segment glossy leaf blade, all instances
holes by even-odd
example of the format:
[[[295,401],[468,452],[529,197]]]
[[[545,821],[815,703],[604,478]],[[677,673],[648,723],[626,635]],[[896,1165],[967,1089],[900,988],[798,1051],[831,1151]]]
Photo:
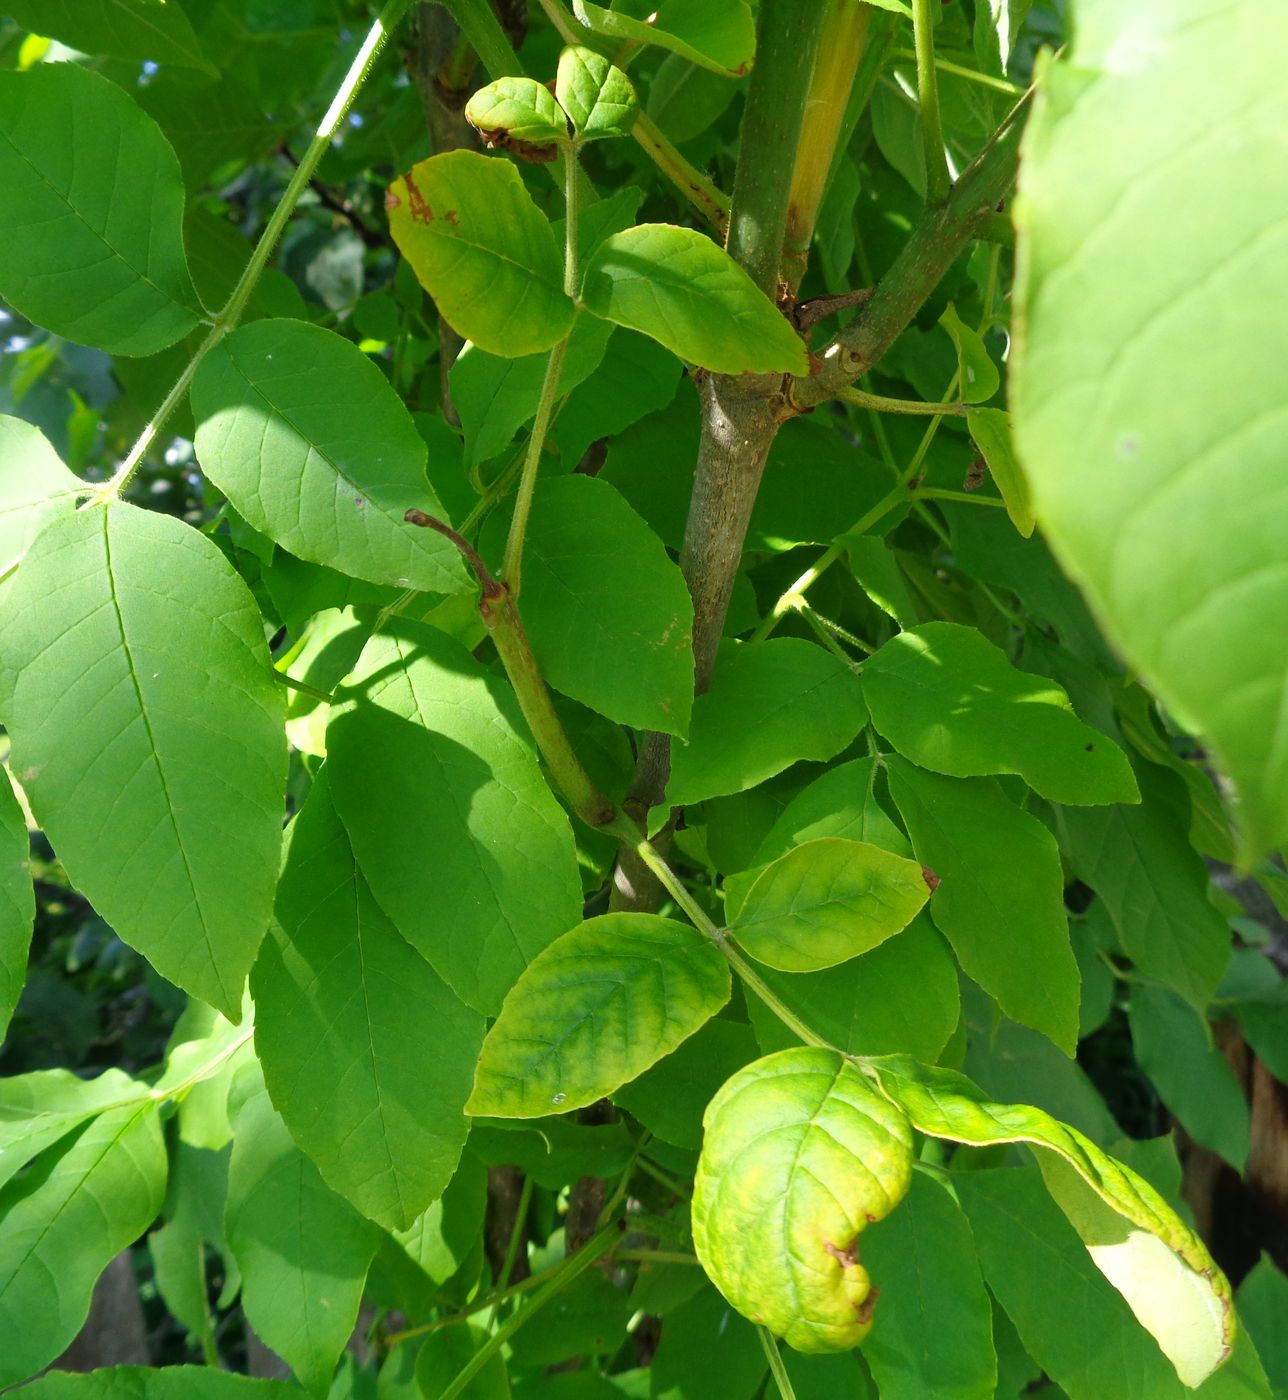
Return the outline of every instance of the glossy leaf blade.
[[[74,511],[77,491],[84,491],[84,483],[65,466],[40,430],[21,419],[0,414],[0,460],[5,466],[0,480],[0,573],[5,573],[22,558],[34,538],[51,520]]]
[[[585,141],[627,135],[639,108],[634,88],[627,75],[596,51],[572,44],[561,51],[555,87],[555,95],[581,139]]]
[[[403,516],[413,507],[440,518],[443,512],[425,474],[426,447],[409,414],[377,366],[351,342],[330,331],[299,321],[273,318],[242,327],[220,342],[202,361],[192,386],[192,407],[197,424],[196,451],[201,467],[247,522],[295,556],[376,583],[435,592],[455,592],[466,588],[465,574],[455,547],[436,532],[409,526]]]
[[[972,438],[984,459],[990,474],[1002,495],[1009,518],[1020,534],[1028,539],[1036,526],[1029,484],[1014,450],[1009,415],[1002,409],[976,408],[967,415],[967,424]]]
[[[1288,329],[1273,309],[1288,299],[1288,187],[1277,178],[1288,100],[1277,58],[1288,44],[1288,12],[1273,0],[1258,0],[1215,10],[1203,0],[1154,0],[1134,6],[1128,24],[1115,0],[1083,0],[1070,58],[1048,68],[1026,142],[1016,220],[1021,250],[1013,405],[1017,442],[1045,534],[1123,654],[1181,722],[1204,734],[1233,782],[1244,850],[1249,859],[1288,838],[1288,674],[1282,649],[1265,643],[1288,632],[1288,568],[1284,565],[1283,393],[1276,367],[1288,352]]]
[[[582,295],[588,309],[598,316],[649,335],[684,359],[711,370],[734,374],[754,371],[808,373],[804,344],[786,319],[724,250],[698,231],[667,224],[642,224],[608,237],[596,250],[584,272]]]
[[[208,538],[172,517],[117,503],[75,513],[51,525],[34,543],[7,597],[7,617],[0,635],[0,660],[15,676],[6,716],[13,742],[13,769],[72,879],[115,930],[170,980],[236,1019],[241,1015],[242,986],[270,917],[279,858],[285,760],[282,691],[272,681],[260,614],[248,589]]]
[[[299,1151],[262,1087],[246,1074],[233,1091],[240,1101],[234,1115],[236,1133],[230,1166],[225,1221],[226,1240],[242,1275],[242,1303],[247,1319],[261,1339],[289,1364],[303,1385],[315,1395],[326,1396],[336,1363],[353,1330],[369,1265],[377,1246],[380,1232],[323,1182],[312,1162]]]
[[[0,774],[0,1042],[3,1040],[26,977],[28,954],[36,910],[30,863],[30,840],[25,818],[6,774]]]
[[[868,1061],[882,1089],[922,1133],[977,1146],[1019,1141],[1044,1151],[1039,1157],[1049,1190],[1085,1243],[1096,1265],[1121,1293],[1143,1326],[1155,1337],[1187,1385],[1198,1385],[1229,1356],[1236,1327],[1230,1286],[1199,1238],[1145,1179],[1101,1150],[1085,1136],[1035,1107],[994,1103],[962,1075],[899,1056]],[[1043,1154],[1055,1154],[1054,1170]]]
[[[463,1112],[483,1036],[483,1017],[464,1005],[382,912],[367,886],[335,809],[324,768],[293,826],[277,896],[277,920],[263,946],[250,982],[257,1009],[256,1046],[270,1093],[289,1130],[331,1186],[363,1214],[391,1229],[406,1229],[441,1195],[456,1169],[469,1126]]]
[[[183,10],[177,4],[159,0],[6,0],[6,12],[22,26],[44,36],[54,38],[84,53],[135,61],[148,60],[213,74],[218,72],[202,52],[201,44]]]
[[[509,139],[528,144],[541,144],[568,140],[568,128],[565,114],[549,89],[533,79],[520,76],[508,76],[499,78],[474,92],[465,105],[465,118],[477,129],[488,144],[499,144]]]
[[[674,749],[668,799],[682,805],[746,790],[801,759],[825,760],[834,756],[853,740],[868,719],[861,682],[853,669],[820,647],[798,639],[783,638],[731,647],[720,656],[708,691],[695,701],[688,744]]]
[[[156,1104],[146,1101],[100,1114],[67,1147],[51,1149],[26,1175],[10,1182],[0,1195],[0,1332],[6,1340],[0,1355],[0,1387],[23,1381],[54,1360],[73,1339],[88,1314],[94,1284],[112,1258],[145,1231],[160,1209],[165,1193],[166,1159]]]
[[[550,349],[570,331],[574,317],[573,303],[563,291],[563,260],[550,225],[530,198],[514,166],[502,159],[491,160],[473,151],[452,151],[425,160],[391,185],[387,200],[392,238],[441,312],[459,334],[493,354],[514,357]]]
[[[688,731],[693,689],[692,604],[683,576],[659,540],[610,484],[576,473],[539,483],[533,503],[525,542],[521,612],[535,655],[549,684],[621,724],[684,736]]]
[[[147,1095],[147,1087],[113,1068],[92,1079],[81,1079],[70,1070],[50,1069],[0,1079],[0,1187],[9,1181],[22,1167],[90,1117],[114,1105],[119,1106],[133,1099],[141,1103]]]
[[[44,64],[27,73],[0,72],[0,186],[7,192],[0,210],[0,295],[29,319],[68,339],[119,355],[147,355],[173,344],[197,325],[196,296],[187,269],[182,240],[184,193],[177,160],[156,124],[113,84],[75,63]]]
[[[998,1393],[998,1366],[994,1349],[992,1307],[982,1277],[970,1225],[947,1184],[914,1171],[907,1196],[896,1211],[866,1234],[862,1245],[865,1264],[880,1281],[881,1298],[863,1354],[883,1400],[993,1400]]]
[[[858,1258],[858,1238],[867,1225],[888,1215],[907,1193],[912,1169],[911,1134],[906,1117],[871,1086],[857,1067],[833,1050],[797,1047],[753,1062],[726,1082],[707,1109],[692,1206],[694,1246],[705,1270],[732,1306],[803,1352],[845,1351],[858,1344],[869,1332],[875,1299],[870,1278]]]
[[[909,829],[917,857],[941,882],[930,902],[931,917],[951,943],[964,971],[990,993],[1010,1018],[1041,1031],[1071,1055],[1077,1042],[1080,979],[1070,942],[1059,853],[1055,841],[1038,820],[1012,804],[992,781],[943,778],[898,759],[887,760],[891,793]]]
[[[616,0],[608,6],[573,0],[571,5],[578,19],[594,32],[616,40],[655,45],[679,54],[699,66],[735,76],[745,75],[752,63],[755,46],[755,28],[748,0],[705,0],[699,7],[686,0]]]
[[[919,864],[868,843],[830,837],[802,843],[765,868],[749,886],[739,885],[737,899],[727,899],[726,916],[730,932],[744,950],[759,961],[788,972],[807,972],[829,967],[865,953],[906,927],[925,903],[929,892]]]
[[[1080,721],[1059,684],[1017,669],[975,628],[948,622],[932,622],[898,633],[864,664],[864,691],[875,725],[903,755],[923,768],[958,777],[1016,773],[1048,800],[1069,804],[1131,803],[1140,799],[1128,757],[1110,738]]]
[[[511,1118],[540,1117],[589,1105],[642,1073],[696,1031],[729,999],[731,974],[717,949],[694,928],[649,914],[612,913],[579,924],[535,958],[511,991],[484,1043],[468,1113]]]
[[[507,685],[486,674],[460,643],[428,627],[399,622],[397,634],[373,637],[340,697],[327,733],[332,795],[371,891],[402,933],[467,1004],[492,1016],[529,961],[581,918],[582,895],[571,826],[541,774]]]

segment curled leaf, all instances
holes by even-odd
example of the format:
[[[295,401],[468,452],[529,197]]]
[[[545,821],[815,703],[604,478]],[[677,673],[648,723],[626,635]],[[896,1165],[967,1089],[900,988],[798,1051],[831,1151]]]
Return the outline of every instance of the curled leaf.
[[[911,1131],[905,1115],[874,1090],[857,1067],[835,1050],[796,1047],[760,1059],[728,1079],[707,1108],[692,1207],[695,1249],[708,1275],[735,1309],[806,1353],[845,1351],[860,1343],[870,1330],[876,1293],[858,1255],[858,1237],[865,1227],[889,1214],[907,1192],[912,1171]]]
[[[865,1061],[882,1092],[922,1133],[971,1145],[1022,1142],[1039,1149],[1038,1159],[1048,1190],[1084,1242],[1094,1262],[1124,1298],[1143,1327],[1153,1335],[1186,1386],[1197,1386],[1229,1357],[1237,1328],[1229,1284],[1202,1242],[1150,1184],[1077,1131],[1035,1107],[993,1103],[965,1075],[924,1065],[907,1056],[888,1056]]]
[[[560,55],[555,88],[555,95],[581,139],[586,141],[627,134],[637,114],[638,104],[634,88],[629,78],[600,54],[582,46],[569,46]]]
[[[490,83],[473,94],[465,107],[465,117],[488,145],[505,147],[515,143],[525,147],[546,147],[568,139],[567,119],[555,97],[547,87],[528,77],[507,76]],[[554,149],[539,159],[554,159]]]

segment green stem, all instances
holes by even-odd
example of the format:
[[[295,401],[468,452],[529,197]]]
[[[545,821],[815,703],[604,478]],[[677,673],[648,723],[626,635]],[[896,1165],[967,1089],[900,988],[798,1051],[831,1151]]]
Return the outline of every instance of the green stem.
[[[207,335],[113,477],[93,494],[95,503],[115,498],[128,484],[162,427],[186,396],[199,364],[214,346],[237,325],[260,276],[300,198],[314,176],[317,167],[378,58],[388,38],[413,0],[387,0],[350,66],[316,132],[268,222],[224,308],[218,313]]]
[[[608,1251],[621,1234],[620,1226],[615,1222],[600,1230],[575,1253],[567,1256],[546,1282],[533,1296],[527,1307],[516,1312],[492,1334],[440,1396],[438,1400],[456,1400],[464,1393],[470,1382],[488,1363],[520,1328],[527,1324],[539,1310],[566,1288]]]
[[[999,498],[961,491],[937,488],[920,488],[917,493],[918,499],[938,499],[973,505],[1005,509],[1005,502]]]
[[[842,389],[836,396],[842,401],[860,407],[887,413],[905,415],[939,415],[967,416],[968,410],[964,404],[948,404],[886,397],[851,386]]]
[[[517,598],[519,591],[522,553],[541,456],[555,400],[569,339],[565,337],[550,353],[520,477],[501,573],[502,578],[510,588],[511,596]]]
[[[401,1330],[384,1338],[384,1346],[388,1348],[466,1320],[483,1312],[493,1309],[501,1303],[541,1286],[557,1273],[562,1266],[561,1261],[538,1272],[519,1282],[502,1289],[493,1290],[462,1309],[429,1322]]]
[[[700,1261],[696,1255],[681,1252],[644,1249],[622,1249],[614,1252],[614,1260],[633,1262],[700,1266]]]
[[[774,1015],[807,1045],[828,1046],[826,1042],[801,1021],[778,997],[733,947],[726,932],[718,927],[694,899],[676,873],[648,841],[636,839],[634,848],[641,859],[698,929],[715,944],[732,968]]]
[[[521,1241],[533,1191],[533,1178],[529,1175],[525,1175],[506,1252],[498,1279],[499,1286],[503,1289],[508,1286],[510,1275],[513,1269]]]
[[[727,249],[765,294],[776,300],[787,222],[793,173],[817,47],[826,16],[826,7],[818,3],[801,4],[799,0],[761,0],[757,23],[757,62],[753,70],[742,124],[740,152],[731,209]]]
[[[653,161],[659,170],[675,186],[677,190],[714,228],[723,237],[727,230],[731,200],[712,180],[688,161],[647,114],[640,111],[632,125],[631,133],[641,148]]]
[[[493,81],[508,76],[523,76],[523,67],[508,37],[487,0],[442,0]]]
[[[1022,87],[1005,79],[980,72],[939,57],[934,57],[934,63],[937,70],[962,78],[1012,97],[1019,97],[1025,91]],[[889,55],[892,60],[915,61],[918,55],[912,50],[895,50]]]
[[[780,1353],[775,1335],[762,1325],[758,1325],[757,1329],[766,1358],[778,1389],[781,1400],[796,1400],[795,1392]]]
[[[797,609],[822,645],[833,655],[848,666],[852,664],[853,660],[840,645],[838,641],[823,624],[820,617],[812,607],[802,601]]]
[[[640,1170],[653,1178],[679,1198],[689,1198],[692,1194],[691,1187],[686,1183],[672,1176],[646,1157],[641,1156],[638,1163]]]
[[[938,97],[933,28],[933,0],[913,0],[914,36],[921,123],[927,182],[927,202],[932,207],[941,207],[947,200],[952,185],[944,143]]]
[[[577,238],[579,205],[577,184],[578,166],[577,146],[570,140],[564,145],[563,156],[565,183],[565,254],[564,287],[565,294],[576,303],[579,299],[578,258]]]

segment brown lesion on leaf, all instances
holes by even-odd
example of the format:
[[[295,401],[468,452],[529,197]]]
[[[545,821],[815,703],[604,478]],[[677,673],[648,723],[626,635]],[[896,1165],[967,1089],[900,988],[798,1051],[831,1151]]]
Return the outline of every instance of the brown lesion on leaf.
[[[413,221],[429,224],[433,222],[435,217],[433,212],[415,182],[413,175],[409,171],[404,178],[410,207],[410,214]]]
[[[924,882],[932,894],[936,891],[941,882],[940,877],[933,870],[923,864],[921,868]]]
[[[874,1287],[860,1305],[855,1305],[855,1311],[858,1321],[865,1326],[871,1322],[880,1290]]]
[[[543,143],[526,142],[516,138],[505,128],[476,128],[482,141],[490,149],[507,151],[518,159],[528,163],[550,163],[558,159],[559,147],[557,142]]]
[[[859,1265],[858,1243],[857,1237],[847,1246],[839,1246],[829,1241],[824,1242],[825,1252],[833,1258],[845,1269],[853,1268]]]
[[[454,209],[448,209],[443,216],[448,223],[454,228],[459,226],[457,211]]]

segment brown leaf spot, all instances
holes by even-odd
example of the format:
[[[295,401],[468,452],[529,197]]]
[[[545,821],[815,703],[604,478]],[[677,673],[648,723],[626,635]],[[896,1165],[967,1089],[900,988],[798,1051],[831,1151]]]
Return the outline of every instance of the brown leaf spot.
[[[924,882],[932,894],[936,891],[941,882],[938,874],[923,864],[921,868]]]
[[[397,208],[401,207],[401,201],[391,188],[386,191],[384,206],[387,211],[391,211]]]
[[[825,1252],[839,1262],[843,1269],[855,1267],[859,1264],[857,1238],[848,1247],[840,1247],[829,1241],[824,1242]]]
[[[860,1323],[865,1325],[871,1321],[880,1290],[873,1288],[861,1304],[857,1305],[855,1309],[857,1317]]]
[[[419,190],[410,171],[405,177],[405,182],[408,194],[411,218],[415,221],[427,224],[434,222],[434,213]]]

